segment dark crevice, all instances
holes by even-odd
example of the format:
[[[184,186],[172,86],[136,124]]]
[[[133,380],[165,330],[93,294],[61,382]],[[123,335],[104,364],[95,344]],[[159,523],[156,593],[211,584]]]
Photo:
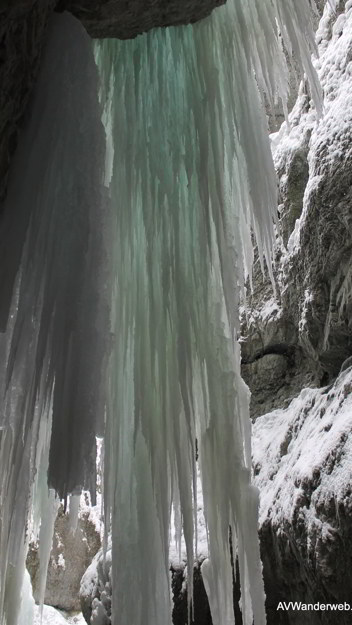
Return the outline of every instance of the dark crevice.
[[[295,362],[295,358],[296,346],[288,344],[282,343],[270,345],[255,353],[252,357],[246,358],[242,358],[241,363],[243,365],[250,364],[260,359],[266,355],[272,354],[281,355],[287,359],[289,366],[294,366]]]

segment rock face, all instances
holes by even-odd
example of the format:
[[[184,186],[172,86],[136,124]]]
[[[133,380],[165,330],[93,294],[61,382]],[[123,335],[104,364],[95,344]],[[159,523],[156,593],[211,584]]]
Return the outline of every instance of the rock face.
[[[46,589],[44,601],[46,605],[67,611],[80,611],[79,591],[81,578],[101,545],[100,536],[95,525],[87,512],[79,517],[77,528],[73,534],[70,528],[69,517],[60,508],[55,524],[52,550],[49,563]],[[39,570],[38,545],[31,543],[27,559],[27,567],[31,575],[34,597],[38,602],[39,582]]]
[[[55,0],[17,0],[2,2],[0,6],[0,82],[1,86],[0,95],[0,212],[2,202],[5,196],[9,164],[16,148],[18,136],[28,103],[30,94],[36,79],[40,60],[41,52],[45,39],[46,26],[48,18],[54,7]]]
[[[318,602],[343,604],[351,601],[352,573],[352,494],[351,471],[352,447],[352,366],[341,373],[334,384],[322,389],[306,389],[285,409],[275,411],[257,418],[253,433],[253,458],[255,483],[261,490],[260,536],[267,600],[268,625],[330,625],[335,622],[331,611],[312,610],[306,612],[277,610],[280,602],[295,601],[314,604]],[[346,625],[351,622],[348,611],[340,611],[337,622]]]
[[[155,27],[160,27],[193,23],[208,16],[214,8],[224,4],[226,0],[124,0],[75,0],[60,0],[58,4],[58,10],[69,10],[81,21],[93,38],[114,37],[123,39],[132,38]]]
[[[351,287],[352,235],[352,112],[352,74],[351,69],[352,47],[352,17],[351,4],[339,2],[337,14],[326,8],[317,33],[320,57],[316,64],[323,90],[324,116],[319,121],[303,84],[290,119],[291,129],[284,124],[279,132],[272,136],[274,158],[279,180],[279,233],[274,264],[276,291],[275,295],[268,279],[263,279],[257,262],[254,273],[254,292],[249,298],[247,315],[243,317],[242,339],[243,375],[253,392],[252,409],[253,417],[284,405],[304,387],[324,385],[336,377],[342,364],[352,353],[351,315],[352,311]],[[277,355],[269,360],[268,354]]]
[[[317,34],[320,57],[316,64],[323,90],[324,115],[319,121],[303,84],[290,118],[290,130],[284,125],[272,138],[274,158],[279,180],[279,202],[278,237],[274,261],[275,294],[268,279],[263,279],[257,261],[254,273],[254,291],[248,298],[247,312],[243,314],[242,339],[242,373],[252,391],[254,481],[261,491],[260,538],[267,603],[268,625],[326,625],[351,623],[348,611],[339,610],[338,617],[329,610],[312,609],[305,611],[277,609],[281,602],[296,601],[315,605],[319,602],[337,604],[350,603],[352,551],[352,516],[351,446],[352,384],[351,362],[352,348],[352,149],[352,2],[337,2],[336,14],[326,7]]]

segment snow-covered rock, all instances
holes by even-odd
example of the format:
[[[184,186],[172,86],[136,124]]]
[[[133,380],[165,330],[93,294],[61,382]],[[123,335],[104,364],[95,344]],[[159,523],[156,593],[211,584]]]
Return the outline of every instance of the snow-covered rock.
[[[111,619],[111,546],[109,543],[105,556],[102,549],[97,553],[92,562],[82,577],[80,588],[80,597],[82,613],[87,623],[91,625],[110,625]]]
[[[297,102],[290,116],[290,128],[285,123],[272,138],[274,160],[279,180],[278,237],[274,261],[276,291],[274,295],[269,279],[263,279],[258,261],[254,270],[254,292],[248,297],[247,314],[243,316],[242,340],[243,374],[253,393],[251,413],[254,417],[286,404],[306,386],[324,385],[335,378],[343,361],[352,354],[352,184],[352,7],[350,2],[339,1],[335,12],[327,2],[316,36],[320,57],[315,62],[323,90],[323,116],[318,118],[305,85],[301,86]],[[268,359],[267,354],[281,354],[282,358]]]
[[[323,602],[340,603],[350,602],[352,559],[352,373],[350,368],[352,351],[352,42],[352,2],[338,1],[335,12],[326,4],[317,34],[320,58],[315,62],[323,90],[324,115],[318,119],[304,84],[301,88],[298,100],[290,116],[290,129],[285,125],[272,138],[273,153],[279,181],[278,237],[274,260],[275,294],[268,278],[264,280],[258,262],[254,270],[254,289],[243,312],[242,373],[252,391],[253,441],[254,480],[261,492],[260,535],[269,625],[346,625],[351,622],[349,612],[340,611],[338,617],[328,611],[277,611],[279,601]]]
[[[85,621],[81,613],[71,614],[66,614],[59,611],[52,607],[53,606],[44,605],[42,611],[37,604],[34,609],[34,616],[33,625],[85,625]]]
[[[35,606],[35,609],[33,625],[67,625],[66,619],[62,616],[60,612],[54,608],[50,606],[44,605],[41,614],[41,610],[39,606]]]
[[[42,611],[38,605],[35,606],[33,625],[67,625],[67,621],[64,617],[59,611],[54,608],[50,606],[44,605]]]
[[[303,191],[300,214],[297,200],[295,206],[295,221],[291,220],[291,230],[281,262],[281,283],[283,309],[290,310],[298,331],[299,344],[313,363],[317,362],[316,375],[329,380],[336,376],[342,363],[352,352],[352,338],[350,322],[352,309],[351,304],[352,216],[352,26],[352,7],[348,1],[343,11],[344,3],[340,3],[340,14],[334,14],[327,5],[317,35],[321,57],[316,63],[324,93],[324,116],[318,120],[303,93],[292,115],[292,130],[285,136],[285,128],[280,131],[274,159],[280,176],[280,190],[284,205],[282,209],[282,216],[292,214],[292,185],[297,196]],[[291,164],[299,153],[301,157],[305,184],[288,185]]]
[[[352,366],[340,373],[334,384],[321,389],[304,389],[287,409],[277,410],[257,418],[253,428],[253,452],[254,482],[261,490],[260,521],[261,548],[266,586],[269,623],[281,624],[301,623],[302,614],[279,613],[276,608],[280,601],[323,602],[343,603],[350,600],[352,579]],[[304,625],[332,625],[331,614],[312,612],[304,616]],[[340,612],[338,622],[344,625],[351,622],[349,613]]]

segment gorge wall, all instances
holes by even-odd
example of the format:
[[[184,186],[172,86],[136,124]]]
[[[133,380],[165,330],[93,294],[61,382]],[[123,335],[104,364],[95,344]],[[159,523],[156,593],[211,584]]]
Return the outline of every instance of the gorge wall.
[[[305,386],[324,386],[336,378],[344,361],[352,354],[350,269],[351,265],[351,203],[352,199],[351,178],[352,163],[351,140],[351,18],[350,2],[340,3],[335,15],[327,6],[317,33],[320,57],[316,63],[323,90],[324,115],[318,120],[303,82],[300,88],[299,97],[290,116],[290,129],[284,124],[278,133],[271,135],[274,160],[278,176],[279,192],[277,239],[274,261],[275,294],[269,279],[263,277],[258,261],[254,269],[254,290],[248,295],[247,312],[243,312],[242,339],[242,373],[252,392],[252,416],[255,417],[276,407],[283,406]]]
[[[324,112],[321,119],[317,119],[304,84],[300,88],[297,102],[290,116],[290,129],[285,125],[272,138],[273,154],[279,182],[278,235],[274,262],[275,294],[268,279],[263,279],[258,265],[255,271],[253,293],[249,295],[247,313],[243,313],[242,372],[252,391],[252,415],[255,420],[253,446],[254,481],[261,490],[260,539],[267,599],[268,623],[274,625],[313,624],[350,623],[349,612],[340,612],[338,617],[321,610],[306,612],[276,610],[279,602],[287,601],[344,603],[349,601],[352,580],[350,576],[352,558],[351,481],[351,390],[352,340],[351,325],[352,209],[352,2],[339,2],[334,13],[327,5],[316,35],[320,57],[316,64],[323,90]]]

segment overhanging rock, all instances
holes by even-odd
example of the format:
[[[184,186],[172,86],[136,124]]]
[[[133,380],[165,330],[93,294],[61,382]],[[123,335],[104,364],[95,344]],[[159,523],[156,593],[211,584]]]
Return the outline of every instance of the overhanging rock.
[[[58,5],[58,10],[69,10],[83,23],[91,37],[98,38],[114,37],[124,39],[132,38],[153,28],[175,25],[182,25],[196,22],[208,16],[214,8],[224,4],[226,0],[99,0],[61,0]]]

